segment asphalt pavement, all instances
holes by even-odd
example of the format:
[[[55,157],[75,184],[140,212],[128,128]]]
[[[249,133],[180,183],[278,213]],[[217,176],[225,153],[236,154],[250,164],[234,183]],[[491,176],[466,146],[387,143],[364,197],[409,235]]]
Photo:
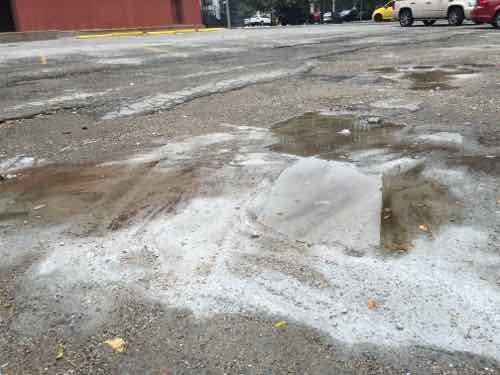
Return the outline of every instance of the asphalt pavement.
[[[499,32],[489,26],[477,25],[400,28],[395,22],[222,30],[213,32],[81,39],[73,38],[0,44],[0,337],[0,374],[115,374],[489,374],[500,373],[500,70]]]

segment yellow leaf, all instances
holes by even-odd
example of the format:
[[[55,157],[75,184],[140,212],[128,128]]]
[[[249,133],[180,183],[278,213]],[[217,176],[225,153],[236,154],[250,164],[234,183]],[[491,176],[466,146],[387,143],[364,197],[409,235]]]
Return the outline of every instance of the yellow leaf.
[[[122,338],[118,337],[111,339],[104,342],[104,344],[105,344],[111,347],[114,351],[119,353],[123,352],[124,349],[126,344],[124,340]]]
[[[377,302],[375,300],[371,299],[369,299],[368,302],[368,308],[371,309],[376,309],[378,306]]]
[[[56,360],[59,360],[63,358],[64,357],[65,349],[64,345],[59,343],[56,349]]]
[[[419,224],[419,229],[425,232],[428,232],[429,231],[429,227],[427,225],[423,224],[421,224],[420,226]]]
[[[274,324],[274,327],[280,329],[278,328],[283,328],[287,326],[287,322],[282,320],[283,321],[279,321]]]

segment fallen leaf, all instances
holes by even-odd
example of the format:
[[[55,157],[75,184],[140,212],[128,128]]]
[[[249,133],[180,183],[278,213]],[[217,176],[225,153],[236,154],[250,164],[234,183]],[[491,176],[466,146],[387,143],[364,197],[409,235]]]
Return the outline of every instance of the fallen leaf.
[[[121,338],[119,337],[118,337],[106,341],[103,343],[109,346],[116,352],[120,353],[124,351],[125,345],[126,344],[125,341]]]
[[[369,309],[376,309],[378,306],[377,302],[375,300],[371,299],[369,299],[367,304]]]
[[[280,329],[278,328],[283,328],[287,326],[287,322],[282,320],[283,321],[279,321],[274,324],[274,327]]]
[[[57,348],[56,349],[56,360],[59,360],[63,358],[64,356],[65,350],[65,346],[62,344],[58,344]]]
[[[429,227],[427,225],[423,224],[421,224],[420,226],[419,224],[419,229],[425,232],[428,232],[429,231]]]

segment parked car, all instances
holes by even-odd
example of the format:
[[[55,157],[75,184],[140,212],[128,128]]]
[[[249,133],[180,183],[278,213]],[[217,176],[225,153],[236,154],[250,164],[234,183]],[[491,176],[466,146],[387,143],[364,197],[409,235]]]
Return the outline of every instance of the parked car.
[[[500,28],[500,0],[478,0],[476,5],[471,14],[471,19],[476,23],[491,23],[495,28]]]
[[[471,19],[471,13],[477,0],[395,0],[394,17],[398,19],[402,27],[407,27],[412,26],[415,20],[421,20],[427,26],[431,26],[439,19],[447,19],[449,24],[455,26],[461,25],[465,19]]]
[[[265,15],[256,14],[250,18],[245,19],[244,21],[244,25],[247,26],[271,26],[271,18]]]
[[[321,22],[321,12],[317,10],[313,12],[312,12],[309,17],[309,22],[312,24],[316,24]]]
[[[395,0],[392,0],[381,7],[374,10],[372,14],[372,20],[375,22],[391,21],[393,18],[393,13],[395,4]]]
[[[343,22],[350,22],[359,19],[359,17],[357,9],[353,7],[353,8],[345,10],[344,10],[339,13],[341,18]]]
[[[323,15],[322,19],[323,23],[342,23],[342,19],[339,14],[340,13],[335,12],[334,11],[332,15],[332,12],[325,12]]]

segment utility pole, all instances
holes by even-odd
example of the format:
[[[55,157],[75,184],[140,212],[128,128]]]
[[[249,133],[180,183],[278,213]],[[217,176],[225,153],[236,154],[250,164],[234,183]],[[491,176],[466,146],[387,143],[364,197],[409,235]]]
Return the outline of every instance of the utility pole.
[[[335,0],[332,0],[332,21],[333,19],[333,14],[335,11]]]
[[[231,29],[231,22],[230,11],[230,7],[229,0],[225,0],[226,8],[227,26],[228,29]]]

